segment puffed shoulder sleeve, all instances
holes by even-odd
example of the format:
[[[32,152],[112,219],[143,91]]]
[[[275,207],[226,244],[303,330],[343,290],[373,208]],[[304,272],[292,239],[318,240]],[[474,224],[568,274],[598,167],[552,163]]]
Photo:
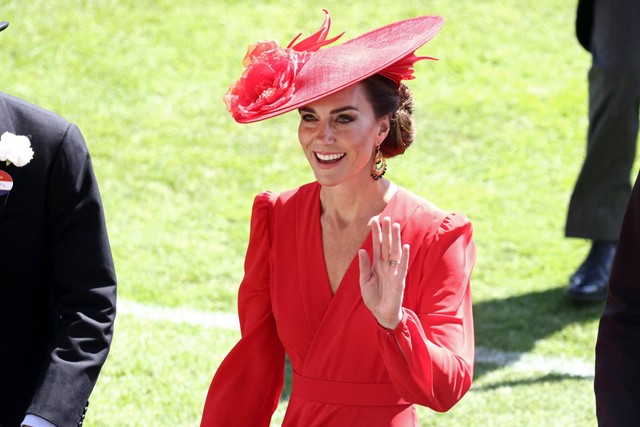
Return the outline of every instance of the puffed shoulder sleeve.
[[[284,380],[284,350],[279,340],[271,305],[270,288],[271,214],[277,195],[270,192],[264,192],[255,197],[252,212],[249,243],[246,253],[244,267],[244,277],[240,286],[238,300],[238,309],[241,328],[241,338],[220,365],[211,383],[205,404],[201,425],[209,427],[230,425],[251,427],[258,426],[269,426],[270,419],[277,406]]]
[[[249,331],[267,314],[271,312],[271,305],[269,295],[269,284],[270,270],[269,263],[271,244],[271,229],[270,214],[276,195],[266,190],[255,197],[252,209],[249,244],[246,252],[244,266],[245,275],[240,287],[238,298],[238,307],[241,329],[243,337]]]
[[[475,259],[475,247],[472,237],[472,226],[467,218],[458,214],[447,214],[434,232],[427,232],[419,248],[410,247],[414,258],[408,272],[402,321],[393,331],[379,327],[378,336],[379,346],[392,381],[404,399],[429,407],[437,411],[446,411],[461,399],[471,385],[474,359],[474,335],[470,285],[470,278]]]

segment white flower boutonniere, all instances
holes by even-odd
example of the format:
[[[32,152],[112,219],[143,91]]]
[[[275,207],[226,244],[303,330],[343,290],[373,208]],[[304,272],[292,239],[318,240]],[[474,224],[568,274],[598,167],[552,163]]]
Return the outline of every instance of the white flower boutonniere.
[[[13,164],[18,167],[22,167],[31,161],[34,154],[29,138],[22,135],[16,135],[10,132],[4,132],[0,138],[0,161],[6,161],[7,165]]]

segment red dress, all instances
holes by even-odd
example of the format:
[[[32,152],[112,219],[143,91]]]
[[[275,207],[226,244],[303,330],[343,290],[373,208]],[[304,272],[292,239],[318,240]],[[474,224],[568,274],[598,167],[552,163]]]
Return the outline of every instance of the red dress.
[[[474,354],[474,334],[469,280],[475,257],[471,223],[464,216],[446,213],[403,189],[398,190],[382,213],[401,225],[402,243],[411,244],[411,254],[403,305],[404,318],[394,331],[382,328],[364,304],[360,295],[358,256],[354,257],[335,294],[331,290],[324,260],[320,219],[320,184],[314,183],[278,195],[266,191],[257,196],[253,206],[250,239],[245,262],[245,275],[239,290],[239,310],[242,338],[220,365],[211,383],[204,409],[202,426],[268,426],[282,391],[285,351],[293,368],[292,390],[283,426],[418,426],[414,403],[440,411],[447,411],[466,393],[472,382]],[[372,255],[372,242],[370,234],[362,246]]]

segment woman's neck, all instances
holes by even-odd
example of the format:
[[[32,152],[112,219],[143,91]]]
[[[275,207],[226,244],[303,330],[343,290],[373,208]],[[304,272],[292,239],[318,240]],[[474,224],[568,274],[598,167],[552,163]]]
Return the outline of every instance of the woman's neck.
[[[397,191],[397,187],[389,181],[385,179],[381,179],[376,181],[373,180],[365,185],[355,186],[351,186],[344,184],[329,187],[324,185],[321,189],[320,194],[322,214],[325,220],[329,221],[339,228],[346,228],[364,221],[368,221],[374,216],[379,214]]]

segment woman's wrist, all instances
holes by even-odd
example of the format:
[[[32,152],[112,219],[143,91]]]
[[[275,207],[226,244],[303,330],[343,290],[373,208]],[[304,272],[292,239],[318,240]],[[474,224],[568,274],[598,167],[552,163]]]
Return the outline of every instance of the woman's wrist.
[[[382,318],[375,317],[379,325],[384,328],[389,330],[393,330],[402,322],[403,314],[403,313],[401,308],[396,317],[382,319]]]

